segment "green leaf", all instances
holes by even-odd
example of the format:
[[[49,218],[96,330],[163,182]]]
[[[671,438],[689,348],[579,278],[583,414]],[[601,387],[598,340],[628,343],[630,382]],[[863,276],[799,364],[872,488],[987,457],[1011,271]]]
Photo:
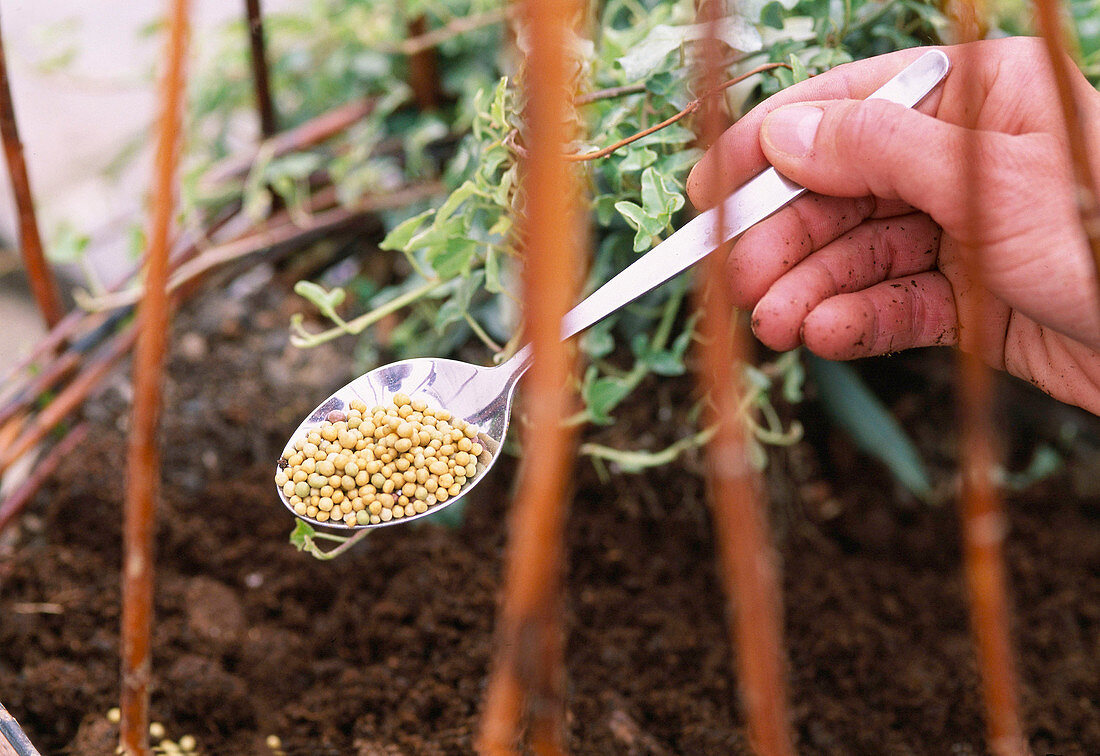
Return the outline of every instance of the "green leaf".
[[[649,215],[640,207],[633,202],[622,201],[615,203],[615,207],[636,232],[633,246],[634,252],[640,252],[649,248],[652,244],[653,240],[661,231],[666,224],[659,219]]]
[[[298,551],[302,551],[312,546],[316,531],[310,524],[303,520],[297,518],[295,527],[289,538],[291,544],[295,546]]]
[[[592,422],[597,424],[606,425],[612,424],[613,420],[609,414],[630,392],[632,388],[631,384],[620,378],[614,377],[596,377],[599,373],[593,365],[586,373],[582,394]]]
[[[493,246],[489,246],[486,254],[484,271],[485,273],[485,286],[487,291],[496,295],[504,291],[500,278],[499,252]]]
[[[682,208],[685,202],[684,197],[677,185],[651,167],[642,172],[641,188],[642,205],[646,213],[662,220],[662,229],[669,221],[672,213]]]
[[[651,29],[644,38],[634,45],[617,61],[622,68],[627,81],[636,81],[646,78],[664,63],[666,56],[686,43],[703,39],[711,34],[710,25],[704,24],[674,26],[659,24]],[[757,52],[763,45],[759,32],[738,15],[730,14],[717,24],[717,37],[731,48],[740,52]]]
[[[334,309],[344,302],[347,294],[340,286],[329,291],[317,284],[309,281],[301,280],[296,283],[294,287],[295,292],[315,305],[322,314],[334,319],[338,318]]]
[[[796,83],[809,79],[810,75],[806,68],[799,57],[793,53],[790,53],[788,62],[791,66],[792,77],[794,82]]]
[[[435,210],[429,209],[401,222],[390,231],[379,245],[380,248],[385,250],[404,251],[408,248],[411,240],[424,224],[425,220],[434,214]]]
[[[653,164],[657,159],[657,153],[647,147],[641,147],[641,148],[630,151],[624,159],[619,164],[619,169],[624,172],[641,170]]]
[[[615,321],[608,319],[589,329],[580,339],[580,349],[592,359],[598,359],[606,356],[614,350],[615,340],[611,332],[611,324]]]
[[[48,257],[50,261],[59,264],[75,264],[81,259],[90,241],[90,235],[78,233],[70,223],[64,223],[57,229],[53,242],[48,249]]]
[[[783,6],[776,0],[774,0],[764,5],[760,12],[760,22],[766,26],[776,29],[783,29]]]
[[[436,213],[435,223],[439,223],[444,222],[449,219],[462,203],[479,192],[472,181],[467,180],[463,184],[453,191]]]
[[[448,279],[469,273],[470,264],[479,246],[474,240],[463,237],[449,238],[442,246],[430,250],[428,260],[432,267],[441,278]]]
[[[889,410],[869,388],[849,364],[825,360],[806,353],[806,365],[817,385],[822,405],[830,417],[849,434],[854,442],[863,452],[885,464],[901,484],[922,500],[927,501],[931,498],[931,483],[923,461],[916,447]]]
[[[460,280],[452,295],[444,303],[437,314],[435,325],[437,331],[443,332],[446,327],[452,323],[463,320],[468,311],[472,300],[477,291],[481,289],[486,277],[484,272],[479,270],[475,272],[468,277]]]

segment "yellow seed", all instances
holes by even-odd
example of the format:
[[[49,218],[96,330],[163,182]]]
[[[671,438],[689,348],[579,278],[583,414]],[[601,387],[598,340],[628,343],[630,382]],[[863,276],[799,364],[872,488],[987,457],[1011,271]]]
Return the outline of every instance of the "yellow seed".
[[[150,723],[149,728],[149,733],[152,738],[159,740],[165,737],[166,732],[163,724],[155,721]]]
[[[426,512],[429,507],[426,501],[418,500],[413,503],[414,510],[417,514]]]
[[[281,740],[277,735],[272,734],[267,736],[266,741],[266,745],[272,750],[277,750],[281,749],[282,745]]]
[[[337,490],[332,493],[330,497],[335,505],[339,505],[344,502],[345,498],[345,493],[341,490]]]
[[[411,404],[411,398],[407,395],[403,393],[396,393],[393,398],[393,404],[399,407],[406,405]]]
[[[402,475],[404,482],[408,483],[412,483],[416,482],[416,472],[411,469],[406,469]]]
[[[472,441],[464,436],[457,441],[457,448],[461,451],[466,452],[470,452],[472,448]]]
[[[447,473],[448,468],[445,462],[437,460],[430,463],[428,467],[430,473],[436,475],[442,475]]]
[[[192,752],[196,750],[197,746],[196,740],[193,736],[188,734],[181,737],[178,742],[179,747],[186,752]]]
[[[475,476],[477,472],[476,463],[471,462],[465,467],[466,473],[466,477],[471,478]]]
[[[319,510],[316,505],[308,505],[306,512],[307,516],[312,518],[316,518],[319,513]]]
[[[379,516],[382,522],[386,522],[393,519],[393,514],[391,509],[385,508],[387,509],[383,509]]]
[[[107,711],[106,717],[109,722],[116,724],[121,721],[121,710],[117,707],[113,707]]]
[[[329,520],[330,516],[328,511],[321,510],[316,514],[315,518],[320,522],[324,522]]]
[[[401,453],[408,452],[412,447],[412,443],[410,439],[406,438],[399,438],[394,444],[394,449]]]
[[[326,496],[321,498],[318,504],[318,508],[323,512],[331,511],[333,507],[333,503],[332,499]]]

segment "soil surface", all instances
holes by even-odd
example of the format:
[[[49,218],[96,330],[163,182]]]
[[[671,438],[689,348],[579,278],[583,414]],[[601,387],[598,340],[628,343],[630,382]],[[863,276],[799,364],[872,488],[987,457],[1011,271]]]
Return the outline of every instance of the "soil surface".
[[[286,288],[269,285],[243,299],[210,295],[178,315],[163,423],[164,483],[159,510],[153,712],[172,740],[191,733],[204,754],[268,754],[267,736],[278,735],[284,754],[445,754],[470,753],[490,655],[512,473],[507,461],[474,493],[464,522],[455,530],[435,524],[383,529],[337,561],[320,562],[287,544],[292,521],[275,497],[271,475],[286,436],[313,404],[351,376],[353,342],[302,353],[286,345]],[[767,476],[773,532],[781,557],[794,726],[801,754],[984,754],[982,717],[960,568],[958,524],[953,506],[919,504],[826,423],[812,400],[797,409],[807,440],[772,454]],[[579,461],[568,535],[566,615],[569,745],[576,754],[747,754],[698,455],[688,453],[677,466],[602,480],[590,462]],[[110,754],[118,736],[104,714],[117,702],[121,498],[124,476],[127,377],[123,373],[87,412],[94,430],[14,529],[0,536],[0,698],[44,754]],[[1027,732],[1036,753],[1100,753],[1100,484],[1092,478],[1100,453],[1096,419],[1056,404],[1017,384],[1006,387],[1000,420],[1013,467],[1022,468],[1040,443],[1066,447],[1063,470],[1010,496],[1008,554]],[[956,448],[950,394],[950,354],[934,351],[869,363],[861,367],[916,438],[948,503]],[[621,409],[617,428],[588,431],[592,440],[655,448],[689,432],[671,398],[692,395],[689,378],[648,382],[647,396]]]

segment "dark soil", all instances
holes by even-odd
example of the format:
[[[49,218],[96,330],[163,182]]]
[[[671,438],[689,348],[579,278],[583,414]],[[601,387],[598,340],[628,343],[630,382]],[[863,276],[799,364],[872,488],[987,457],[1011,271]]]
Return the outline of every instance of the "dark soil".
[[[272,465],[289,431],[317,401],[350,376],[352,343],[302,354],[286,346],[287,304],[274,286],[242,302],[211,296],[179,316],[164,419],[164,483],[159,514],[153,713],[174,740],[190,732],[206,754],[267,754],[266,736],[277,734],[287,754],[442,754],[471,752],[491,645],[512,472],[507,463],[477,490],[462,527],[389,527],[335,562],[321,563],[287,545],[292,523],[271,489]],[[808,441],[773,454],[768,476],[773,530],[781,553],[792,703],[800,753],[983,754],[983,724],[960,570],[957,518],[952,507],[918,504],[824,423],[812,402],[800,410]],[[601,481],[590,462],[580,461],[571,515],[566,605],[569,744],[576,753],[690,754],[747,752],[697,454],[676,467]],[[109,754],[117,736],[104,715],[118,698],[119,552],[127,382],[122,374],[89,412],[95,430],[13,531],[0,538],[0,698],[44,753]],[[1010,497],[1009,559],[1027,726],[1036,753],[1100,753],[1100,486],[1089,477],[1099,453],[1095,420],[1013,386],[1001,420],[1014,461],[1025,462],[1036,445],[1078,431],[1064,471]],[[955,452],[947,353],[933,352],[871,363],[863,368],[918,439],[947,494]],[[687,378],[648,383],[649,398],[622,409],[623,427],[591,434],[606,443],[631,433],[634,445],[656,445],[686,431],[683,423],[656,416],[665,399],[691,395]]]

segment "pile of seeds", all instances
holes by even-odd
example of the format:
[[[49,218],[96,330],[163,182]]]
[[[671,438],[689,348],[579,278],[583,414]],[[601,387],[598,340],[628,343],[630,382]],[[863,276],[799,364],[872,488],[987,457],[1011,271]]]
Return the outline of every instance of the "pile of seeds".
[[[321,425],[313,429],[283,453],[275,479],[296,513],[322,522],[341,523],[348,526],[373,525],[422,513],[458,494],[467,481],[475,477],[484,446],[478,442],[478,429],[444,410],[432,409],[422,400],[397,393],[389,405],[371,408],[357,399],[350,403],[347,412],[331,411]]]

